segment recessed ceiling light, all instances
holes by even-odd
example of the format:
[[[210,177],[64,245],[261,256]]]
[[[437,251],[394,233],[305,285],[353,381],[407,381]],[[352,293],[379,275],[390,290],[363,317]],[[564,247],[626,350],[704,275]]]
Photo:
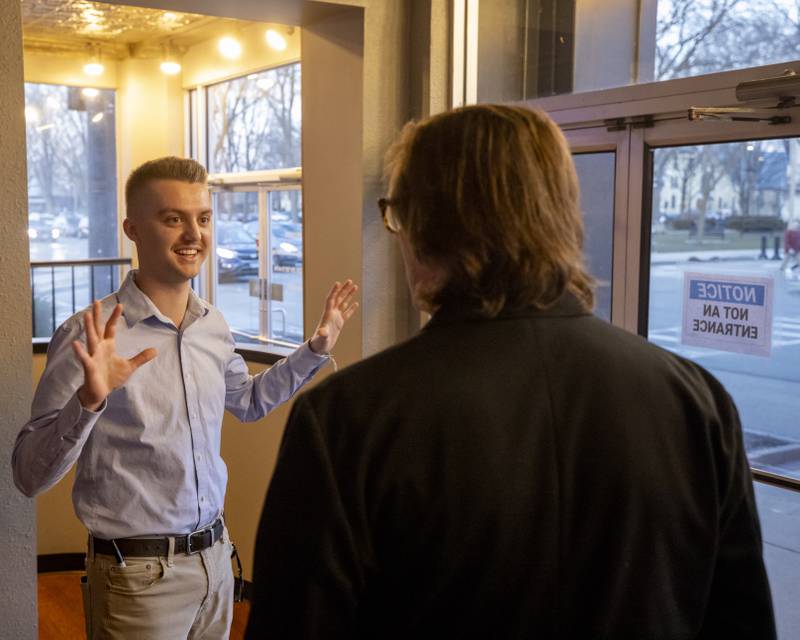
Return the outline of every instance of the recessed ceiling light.
[[[102,63],[96,62],[90,62],[85,64],[83,68],[84,73],[91,76],[97,76],[102,75],[104,71],[104,67]]]
[[[181,70],[181,64],[173,60],[166,60],[160,63],[160,68],[162,72],[168,75],[174,75],[178,74]]]
[[[283,35],[272,29],[268,29],[265,34],[265,38],[268,45],[275,50],[280,51],[284,51],[287,47],[286,40]]]
[[[241,55],[242,47],[238,40],[227,35],[226,37],[221,38],[218,45],[220,53],[225,57],[229,59],[236,59]]]

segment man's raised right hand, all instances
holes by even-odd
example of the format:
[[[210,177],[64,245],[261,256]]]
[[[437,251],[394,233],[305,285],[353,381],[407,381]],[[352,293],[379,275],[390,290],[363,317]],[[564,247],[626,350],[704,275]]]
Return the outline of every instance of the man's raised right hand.
[[[86,348],[77,340],[73,341],[72,346],[84,369],[84,383],[77,391],[78,398],[84,408],[94,411],[100,407],[107,396],[115,389],[123,385],[135,370],[157,356],[157,349],[149,348],[128,359],[122,358],[116,353],[115,342],[116,324],[122,312],[122,304],[116,305],[101,334],[101,306],[99,301],[94,301],[91,311],[87,311],[84,316],[86,336]]]

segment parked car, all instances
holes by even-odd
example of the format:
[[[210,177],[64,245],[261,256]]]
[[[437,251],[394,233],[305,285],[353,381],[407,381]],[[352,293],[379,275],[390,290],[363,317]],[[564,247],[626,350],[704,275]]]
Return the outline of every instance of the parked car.
[[[272,243],[272,259],[273,269],[277,267],[302,267],[302,232],[301,223],[292,223],[286,214],[273,213],[271,221]],[[251,221],[244,225],[245,230],[254,237],[258,238],[259,226],[259,221]]]
[[[62,212],[54,218],[53,222],[54,226],[60,230],[62,236],[84,238],[88,237],[88,217],[72,212]]]
[[[273,267],[300,267],[302,264],[302,233],[300,223],[282,222],[272,222],[272,236],[273,240],[272,245]]]
[[[218,276],[220,281],[232,281],[241,279],[245,276],[258,274],[258,250],[256,238],[247,232],[241,223],[235,222],[217,222],[216,232]]]
[[[29,218],[28,235],[30,240],[51,242],[56,241],[62,236],[62,231],[54,223],[54,217],[50,214],[35,212],[29,212]]]

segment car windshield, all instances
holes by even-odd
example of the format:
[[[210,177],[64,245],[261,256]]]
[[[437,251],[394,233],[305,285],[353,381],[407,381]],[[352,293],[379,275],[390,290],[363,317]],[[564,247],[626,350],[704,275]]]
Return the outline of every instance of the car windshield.
[[[217,230],[218,234],[218,244],[224,245],[237,244],[255,244],[255,238],[246,232],[241,226],[235,225],[220,225]]]

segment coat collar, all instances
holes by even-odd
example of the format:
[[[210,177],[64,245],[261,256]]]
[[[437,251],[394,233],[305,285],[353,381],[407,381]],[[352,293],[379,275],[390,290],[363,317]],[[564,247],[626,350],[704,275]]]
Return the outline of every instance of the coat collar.
[[[441,308],[435,313],[424,329],[433,328],[446,325],[467,322],[478,322],[496,319],[525,318],[541,318],[574,317],[592,314],[584,310],[577,298],[570,293],[565,293],[556,302],[546,309],[541,309],[534,307],[528,307],[503,311],[495,318],[485,318],[475,307],[450,304]]]

